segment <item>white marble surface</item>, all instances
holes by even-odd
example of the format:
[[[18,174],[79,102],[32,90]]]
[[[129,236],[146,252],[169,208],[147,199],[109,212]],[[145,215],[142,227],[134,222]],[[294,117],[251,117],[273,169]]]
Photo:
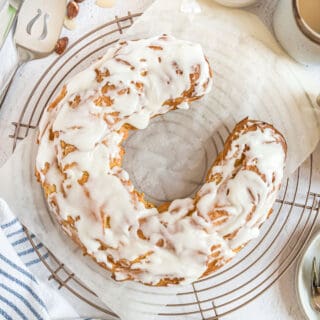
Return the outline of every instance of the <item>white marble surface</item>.
[[[285,274],[281,279],[264,293],[252,302],[238,311],[223,318],[230,320],[241,320],[294,319],[299,320],[304,318],[299,308],[297,298],[295,291],[295,276],[296,262]],[[1,140],[0,151],[0,166],[11,153],[10,142],[7,136],[12,133],[13,127],[10,122],[16,120],[16,115],[19,114],[19,105],[15,105],[15,98],[17,94],[27,96],[28,90],[40,76],[43,69],[56,57],[52,54],[50,57],[29,63],[19,70],[18,74],[13,83],[4,106],[0,111],[0,136]],[[94,4],[94,0],[86,0],[81,5],[80,14],[78,18],[78,28],[71,32],[64,29],[63,34],[69,37],[71,43],[88,31],[96,26],[113,19],[115,15],[121,16],[126,15],[129,10],[133,13],[144,11],[154,0],[117,0],[116,5],[110,9],[105,9],[97,8]],[[257,13],[270,29],[271,28],[272,14],[278,0],[260,0],[254,5],[248,8],[249,11]],[[318,67],[307,67],[319,80],[319,93],[320,91],[320,66]],[[5,62],[3,51],[0,54],[0,65]],[[320,165],[315,162],[316,172],[319,172]],[[80,310],[86,310],[86,305],[82,305]],[[320,153],[319,146],[315,155]],[[88,315],[92,309],[88,307]],[[2,71],[0,66],[0,76]],[[315,158],[320,159],[317,155]],[[64,294],[69,295],[68,293],[64,292]]]

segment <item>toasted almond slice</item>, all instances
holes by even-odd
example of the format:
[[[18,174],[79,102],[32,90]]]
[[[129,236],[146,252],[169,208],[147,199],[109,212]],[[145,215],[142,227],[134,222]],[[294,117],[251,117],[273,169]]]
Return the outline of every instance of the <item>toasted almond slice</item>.
[[[70,19],[67,17],[65,17],[64,22],[64,27],[71,31],[76,29],[77,28],[77,24],[75,19]]]
[[[105,8],[109,8],[113,7],[116,1],[117,0],[96,0],[95,4],[100,7]]]

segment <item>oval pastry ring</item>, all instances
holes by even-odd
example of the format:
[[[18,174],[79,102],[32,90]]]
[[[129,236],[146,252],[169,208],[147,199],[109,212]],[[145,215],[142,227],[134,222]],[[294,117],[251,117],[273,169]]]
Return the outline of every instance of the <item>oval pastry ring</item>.
[[[93,65],[68,81],[54,101],[48,106],[40,124],[39,145],[36,163],[36,174],[43,187],[50,209],[54,212],[64,231],[103,267],[111,271],[116,281],[135,280],[146,284],[159,286],[189,283],[210,274],[225,264],[250,240],[258,236],[260,227],[270,213],[282,180],[286,151],[286,143],[283,137],[272,125],[259,121],[245,119],[238,123],[226,141],[225,146],[209,170],[206,181],[194,198],[178,199],[158,207],[144,199],[144,195],[135,189],[121,163],[125,151],[121,144],[131,130],[146,128],[152,117],[180,108],[187,108],[189,103],[209,93],[212,83],[212,71],[200,45],[164,35],[153,38],[121,42]]]

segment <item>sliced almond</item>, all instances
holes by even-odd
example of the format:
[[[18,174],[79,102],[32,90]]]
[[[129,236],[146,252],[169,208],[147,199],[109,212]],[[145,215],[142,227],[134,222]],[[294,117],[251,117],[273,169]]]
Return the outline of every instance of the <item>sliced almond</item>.
[[[77,24],[75,20],[73,18],[72,20],[67,18],[68,17],[65,17],[64,22],[64,27],[68,29],[69,30],[73,30],[77,28]]]
[[[95,4],[100,7],[105,8],[109,8],[113,7],[116,1],[117,0],[96,0]]]

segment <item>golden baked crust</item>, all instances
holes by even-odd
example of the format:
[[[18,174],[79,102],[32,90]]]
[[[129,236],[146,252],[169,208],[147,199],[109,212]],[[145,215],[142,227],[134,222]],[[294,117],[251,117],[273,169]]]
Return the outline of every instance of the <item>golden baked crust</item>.
[[[286,156],[287,150],[287,145],[283,135],[270,124],[264,122],[252,120],[246,118],[236,124],[236,125],[224,144],[224,148],[218,155],[208,173],[206,178],[206,182],[215,182],[218,184],[222,178],[222,174],[212,174],[214,167],[221,166],[226,160],[226,156],[231,149],[232,143],[242,135],[246,133],[259,130],[263,131],[267,129],[271,130],[276,138],[276,140],[281,146]],[[212,251],[214,252],[211,258],[211,261],[208,261],[207,268],[202,277],[208,276],[224,265],[224,264],[230,260],[225,260],[220,256],[218,248],[214,247]],[[238,172],[241,168],[246,170],[251,171],[260,176],[262,180],[266,179],[263,173],[261,173],[256,165],[248,165],[246,153],[244,152],[238,156],[234,170]],[[213,210],[211,214],[212,220],[213,221],[223,216],[223,212],[219,211],[218,212]],[[236,230],[231,233],[223,236],[229,240],[233,239],[236,235],[238,230]],[[248,243],[245,243],[233,250],[236,254]],[[272,207],[267,214],[267,219],[272,212]],[[247,219],[250,220],[254,212],[251,212]],[[280,189],[280,184],[275,186],[275,190]],[[198,194],[195,199],[196,203],[199,199]]]
[[[97,64],[90,68],[78,78],[71,80],[47,109],[46,117],[42,120],[38,139],[39,145],[36,167],[36,175],[43,188],[49,205],[63,229],[78,245],[100,265],[111,272],[117,281],[134,280],[150,285],[161,286],[187,283],[210,274],[225,264],[251,239],[257,236],[259,227],[268,216],[281,182],[286,152],[285,138],[271,125],[260,121],[245,119],[238,123],[228,138],[223,149],[208,172],[206,182],[193,199],[178,199],[158,207],[144,199],[144,195],[135,189],[126,173],[121,167],[124,150],[121,144],[128,136],[128,131],[144,127],[147,119],[180,107],[184,104],[200,98],[210,90],[212,71],[199,46],[166,36],[160,37],[138,41],[123,42]],[[155,78],[159,80],[161,92],[158,109],[154,112],[154,97],[157,90],[152,87]],[[139,102],[132,111],[123,108],[123,101],[134,103]],[[88,80],[84,89],[83,84],[77,85],[85,76]],[[171,56],[177,49],[178,45],[179,57]],[[193,54],[192,60],[188,54],[191,50]]]

